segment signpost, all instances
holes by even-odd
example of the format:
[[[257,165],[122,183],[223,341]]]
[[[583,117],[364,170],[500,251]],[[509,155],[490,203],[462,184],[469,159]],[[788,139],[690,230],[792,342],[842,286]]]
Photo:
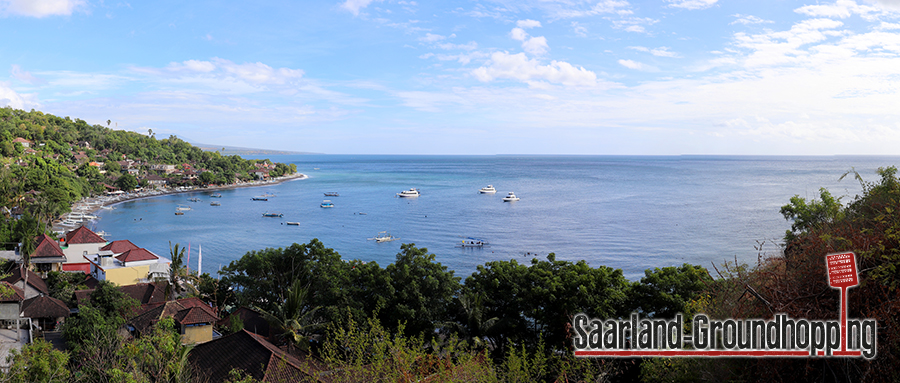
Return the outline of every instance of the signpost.
[[[828,282],[831,287],[841,289],[841,298],[840,302],[841,308],[841,353],[846,353],[847,333],[847,287],[858,286],[858,275],[854,253],[850,252],[848,253],[832,254],[826,256],[826,262],[828,273]]]

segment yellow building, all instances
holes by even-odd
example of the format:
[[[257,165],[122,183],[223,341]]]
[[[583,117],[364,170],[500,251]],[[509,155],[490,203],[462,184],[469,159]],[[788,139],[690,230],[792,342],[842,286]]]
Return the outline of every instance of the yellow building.
[[[91,266],[91,274],[98,280],[106,280],[120,286],[151,282],[158,279],[167,279],[168,275],[170,260],[159,256],[143,248],[138,248],[132,244],[133,247],[117,254],[112,250],[102,250],[97,254],[87,256]]]
[[[142,312],[128,321],[129,328],[138,335],[148,333],[153,325],[161,319],[169,317],[173,318],[176,326],[182,335],[182,344],[194,344],[207,342],[213,339],[213,326],[218,320],[215,308],[195,297],[142,306]]]

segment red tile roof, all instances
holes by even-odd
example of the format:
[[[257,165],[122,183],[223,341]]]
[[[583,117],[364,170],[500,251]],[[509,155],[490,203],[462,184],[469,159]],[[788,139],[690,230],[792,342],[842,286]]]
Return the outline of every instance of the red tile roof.
[[[31,258],[42,258],[61,257],[65,258],[65,256],[57,241],[53,240],[47,234],[43,234],[36,238],[36,242],[35,251],[31,254]]]
[[[117,240],[110,243],[105,246],[100,248],[100,250],[106,250],[111,251],[115,254],[123,253],[129,250],[138,249],[140,248],[135,245],[129,240]]]
[[[168,301],[156,304],[151,304],[143,305],[138,315],[130,319],[128,323],[134,327],[139,333],[144,333],[154,324],[162,318],[171,317],[182,324],[191,324],[206,323],[215,324],[218,319],[216,310],[198,298],[193,297],[172,301]],[[188,322],[181,322],[183,320]]]
[[[106,243],[107,241],[89,229],[84,226],[81,226],[76,229],[68,232],[66,235],[66,244],[77,244],[100,243]]]
[[[138,248],[136,249],[129,250],[117,256],[115,258],[124,263],[158,259],[159,257],[147,250],[142,248]]]
[[[212,315],[202,308],[196,307],[192,307],[187,309],[179,311],[174,317],[177,323],[184,325],[199,324],[214,324],[218,319],[216,316]]]

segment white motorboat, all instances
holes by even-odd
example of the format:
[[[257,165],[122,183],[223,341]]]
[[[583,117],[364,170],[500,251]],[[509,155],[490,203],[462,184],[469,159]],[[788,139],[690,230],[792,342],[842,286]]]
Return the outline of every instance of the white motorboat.
[[[496,189],[491,185],[486,186],[488,187],[484,187],[479,190],[480,193],[483,194],[491,194],[496,193]]]
[[[394,241],[399,239],[399,237],[394,237],[390,234],[385,231],[381,231],[383,232],[379,232],[376,236],[372,238],[368,238],[368,240],[374,240],[378,243]]]
[[[323,201],[320,205],[320,207],[325,208],[333,208],[334,206],[334,204],[329,200],[323,200]]]
[[[420,194],[418,190],[419,189],[412,188],[411,189],[402,191],[403,192],[397,193],[398,198],[399,197],[407,197],[405,198],[414,197],[418,197]]]
[[[519,197],[518,197],[513,193],[515,192],[509,192],[508,195],[503,198],[503,199],[504,202],[508,202],[519,201]]]

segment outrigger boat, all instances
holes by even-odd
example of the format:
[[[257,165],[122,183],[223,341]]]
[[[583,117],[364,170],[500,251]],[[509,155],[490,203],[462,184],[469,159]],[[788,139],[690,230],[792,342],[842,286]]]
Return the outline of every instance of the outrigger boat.
[[[216,201],[214,201],[209,204],[212,206],[221,206],[221,203]]]
[[[467,248],[480,248],[486,246],[490,246],[489,242],[476,238],[469,237],[461,241],[461,243],[457,244],[456,247]]]
[[[326,192],[325,191],[324,196],[331,197],[338,197],[339,195],[339,193],[337,192]]]
[[[271,213],[267,212],[262,214],[264,218],[265,217],[283,217],[283,214],[281,213]]]
[[[217,198],[222,198],[222,195],[219,193],[215,193],[211,195],[210,196],[210,197]]]
[[[256,197],[252,197],[251,200],[256,201],[266,201],[269,199],[265,196],[258,196]]]
[[[300,224],[300,222],[286,222],[287,225],[292,225],[299,226]]]

